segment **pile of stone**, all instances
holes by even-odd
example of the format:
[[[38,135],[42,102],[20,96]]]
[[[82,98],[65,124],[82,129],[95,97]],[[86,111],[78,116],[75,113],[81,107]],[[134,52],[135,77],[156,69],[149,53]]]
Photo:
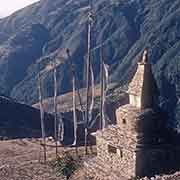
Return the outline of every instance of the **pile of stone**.
[[[179,171],[175,173],[174,174],[164,175],[152,177],[151,178],[145,177],[140,180],[180,180],[180,172]]]

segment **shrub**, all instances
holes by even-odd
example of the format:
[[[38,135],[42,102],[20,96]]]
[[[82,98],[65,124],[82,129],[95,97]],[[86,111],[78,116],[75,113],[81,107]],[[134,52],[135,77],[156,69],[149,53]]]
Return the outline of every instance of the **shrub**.
[[[72,175],[75,170],[77,170],[80,165],[78,159],[75,159],[73,156],[66,152],[67,153],[62,154],[62,156],[59,156],[55,161],[53,164],[54,168],[56,172],[57,176],[61,176],[62,175],[66,177],[68,179],[69,179],[71,175]]]

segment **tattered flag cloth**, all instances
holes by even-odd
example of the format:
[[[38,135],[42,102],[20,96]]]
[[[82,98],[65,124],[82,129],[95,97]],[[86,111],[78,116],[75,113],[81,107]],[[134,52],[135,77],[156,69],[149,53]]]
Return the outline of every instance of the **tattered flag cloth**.
[[[103,83],[103,87],[102,100],[102,128],[103,130],[106,126],[107,120],[106,122],[107,117],[106,112],[106,98],[108,87],[108,81],[109,75],[108,68],[109,66],[103,62],[103,80],[102,78]]]
[[[58,134],[57,136],[57,68],[56,70],[57,66],[56,68],[56,62],[53,62],[53,67],[54,81],[54,136],[56,143],[58,139],[57,138]]]
[[[63,119],[61,114],[59,114],[58,117],[58,140],[62,142],[64,139],[64,126]]]
[[[91,80],[91,102],[89,110],[89,123],[91,123],[92,119],[92,115],[94,104],[95,89],[94,76],[93,68],[92,67],[92,63],[90,66]]]
[[[74,141],[72,145],[76,145],[77,143],[77,123],[76,108],[76,92],[75,81],[75,77],[73,74],[73,117],[74,131]]]
[[[38,81],[39,81],[38,85],[39,95],[39,99],[40,111],[41,125],[42,137],[44,141],[45,138],[45,132],[44,117],[44,111],[43,106],[42,91],[42,83],[41,78],[39,73],[38,77]]]
[[[72,58],[71,58],[69,49],[66,50],[67,54],[67,55],[69,59],[71,70],[72,75],[72,79],[73,95],[73,117],[74,133],[74,140],[72,145],[75,146],[77,143],[77,123],[76,108],[76,82],[75,67],[72,61]]]
[[[62,115],[59,111],[59,113],[57,113],[57,137],[58,141],[62,142],[64,139],[64,124]],[[60,81],[59,86],[61,87],[62,82],[63,78],[63,76],[61,76],[59,80]],[[60,102],[58,100],[58,104],[56,101],[56,110],[59,103],[60,106]],[[64,68],[63,65],[62,67]],[[56,88],[57,90],[57,87]],[[57,92],[56,93],[57,95]]]
[[[104,75],[105,83],[105,88],[107,91],[108,87],[109,73],[109,71],[108,73],[109,65],[108,64],[104,64],[103,62],[104,73],[105,71]]]

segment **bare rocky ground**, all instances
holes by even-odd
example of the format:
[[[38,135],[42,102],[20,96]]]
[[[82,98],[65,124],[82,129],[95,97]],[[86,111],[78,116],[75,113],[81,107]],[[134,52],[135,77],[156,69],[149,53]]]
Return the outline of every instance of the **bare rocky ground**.
[[[60,180],[63,178],[57,177],[56,176],[56,175],[52,168],[47,164],[46,165],[42,163],[43,159],[42,155],[43,155],[40,144],[40,140],[35,140],[21,139],[23,140],[18,140],[0,141],[0,180]],[[48,153],[48,159],[49,161],[52,157],[53,159],[54,149],[50,148],[47,149]]]
[[[16,140],[0,141],[0,180],[63,180],[66,178],[57,176],[55,171],[50,164],[51,161],[55,159],[55,148],[51,147],[47,147],[47,162],[45,165],[43,162],[43,150],[40,144],[40,139],[18,139]],[[70,180],[85,180],[85,172],[83,167],[79,169],[71,176]],[[58,149],[59,155],[65,151],[75,154],[75,149],[73,148],[67,148],[59,147]],[[79,157],[80,155],[83,160],[81,161],[85,160],[84,152],[84,148],[80,147],[79,149],[78,147],[78,151]],[[49,145],[52,145],[52,142],[48,142]],[[95,152],[95,148],[93,148],[94,153]]]
[[[62,177],[56,176],[56,173],[52,167],[49,163],[55,158],[55,150],[52,146],[47,148],[47,162],[45,165],[43,162],[43,155],[42,148],[40,145],[40,139],[18,139],[16,140],[0,141],[0,180],[63,180],[66,178]],[[143,178],[143,180],[180,180],[180,172],[176,172],[175,174],[162,176],[157,176],[153,178]],[[86,180],[85,174],[85,170],[83,166],[77,170],[70,178],[70,180]],[[67,151],[71,153],[75,153],[75,149],[71,148],[67,148],[59,147],[59,156],[62,152]],[[78,153],[84,161],[90,156],[85,157],[84,154],[84,148],[82,147],[78,149]],[[95,153],[95,148],[93,148],[93,152]],[[91,152],[90,157],[94,154]],[[51,142],[48,143],[51,144]]]

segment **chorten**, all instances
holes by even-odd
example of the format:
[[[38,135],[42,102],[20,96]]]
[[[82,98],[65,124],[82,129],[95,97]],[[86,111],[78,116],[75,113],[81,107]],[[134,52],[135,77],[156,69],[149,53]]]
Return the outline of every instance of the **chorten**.
[[[130,104],[138,108],[144,109],[147,108],[152,107],[153,103],[153,99],[156,86],[153,76],[151,68],[151,65],[148,60],[148,52],[146,49],[143,54],[142,60],[139,62],[138,63],[138,67],[136,72],[130,84],[129,83],[128,95],[129,93]]]
[[[156,96],[156,84],[152,72],[150,63],[148,59],[148,51],[145,50],[141,59],[138,63],[137,70],[128,87],[129,100],[129,104],[121,106],[116,110],[116,117],[117,121],[116,125],[110,125],[106,128],[102,130],[98,130],[95,134],[97,147],[97,157],[85,163],[87,171],[87,174],[95,179],[104,180],[119,180],[136,178],[138,177],[151,176],[162,173],[166,173],[179,167],[176,162],[180,162],[179,151],[180,153],[179,145],[171,141],[167,134],[169,133],[165,126],[165,120],[160,112],[154,109],[154,100]]]

